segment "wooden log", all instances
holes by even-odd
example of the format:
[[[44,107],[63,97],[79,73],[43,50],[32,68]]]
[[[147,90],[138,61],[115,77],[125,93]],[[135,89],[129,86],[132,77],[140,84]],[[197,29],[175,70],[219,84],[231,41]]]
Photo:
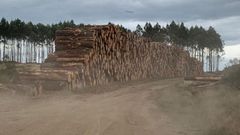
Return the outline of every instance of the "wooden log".
[[[185,77],[184,80],[200,81],[218,81],[222,79],[222,77],[220,76],[197,76],[193,77]]]

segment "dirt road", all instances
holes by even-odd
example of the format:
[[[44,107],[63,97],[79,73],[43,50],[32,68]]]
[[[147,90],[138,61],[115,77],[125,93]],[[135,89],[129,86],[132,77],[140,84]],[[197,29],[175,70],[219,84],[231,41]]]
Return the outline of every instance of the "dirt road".
[[[235,99],[240,97],[239,93],[227,94],[223,88],[219,89],[215,86],[200,88],[187,87],[183,84],[183,79],[176,79],[172,80],[165,80],[142,82],[137,82],[122,86],[111,92],[103,92],[99,94],[88,93],[82,94],[72,94],[68,92],[55,92],[55,94],[48,94],[35,98],[27,96],[10,95],[0,91],[0,135],[199,135],[208,134],[211,128],[216,126],[221,116],[225,114],[224,101],[220,100],[223,95],[226,99],[234,95]]]

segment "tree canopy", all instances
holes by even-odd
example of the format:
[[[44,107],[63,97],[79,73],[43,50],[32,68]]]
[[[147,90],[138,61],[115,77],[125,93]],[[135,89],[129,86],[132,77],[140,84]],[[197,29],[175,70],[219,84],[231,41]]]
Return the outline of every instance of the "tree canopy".
[[[30,42],[33,42],[37,44],[46,43],[50,43],[54,40],[54,36],[55,32],[57,29],[61,29],[65,27],[75,27],[77,26],[74,22],[73,20],[69,21],[60,22],[56,24],[51,24],[53,25],[38,23],[39,24],[34,24],[31,22],[27,22],[27,23],[18,19],[8,21],[4,18],[2,18],[0,22],[0,37],[2,41],[5,40],[26,40]]]
[[[208,55],[207,53],[206,57],[209,61],[208,60],[209,67],[209,71],[213,71],[213,68],[216,68],[217,71],[218,69],[219,61],[219,57],[220,57],[219,53],[223,51],[223,47],[224,43],[219,33],[217,33],[215,29],[211,26],[207,29],[206,29],[201,26],[192,26],[189,28],[185,26],[183,22],[179,23],[172,21],[171,23],[166,25],[167,26],[160,26],[158,22],[154,25],[148,22],[145,24],[143,28],[139,25],[137,25],[135,32],[136,33],[141,36],[150,38],[153,40],[151,41],[160,42],[165,42],[171,45],[177,46],[182,48],[186,48],[186,50],[190,52],[191,56],[196,58],[204,63],[204,54],[208,49]],[[215,63],[218,63],[214,66],[214,61],[216,61]]]
[[[160,26],[158,22],[154,25],[150,24],[152,23],[147,22],[143,28],[139,25],[137,25],[135,32],[139,35],[150,38],[154,41],[159,42],[168,42],[174,45],[181,47],[191,47],[195,46],[200,49],[206,48],[213,49],[217,49],[222,52],[223,46],[223,41],[221,38],[220,34],[216,32],[216,30],[211,26],[207,29],[205,29],[201,26],[192,26],[189,28],[185,26],[183,22],[177,24],[174,20],[170,24],[168,24],[164,27],[165,26]]]

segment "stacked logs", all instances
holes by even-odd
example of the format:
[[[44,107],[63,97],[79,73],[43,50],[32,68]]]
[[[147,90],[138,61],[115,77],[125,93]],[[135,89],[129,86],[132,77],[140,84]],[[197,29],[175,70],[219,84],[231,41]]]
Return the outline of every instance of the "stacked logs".
[[[125,82],[131,80],[136,80],[148,78],[168,78],[189,76],[201,74],[203,70],[200,62],[195,59],[190,57],[189,53],[180,48],[173,46],[169,46],[165,44],[156,42],[152,42],[148,39],[138,36],[133,33],[124,31],[121,27],[113,25],[104,25],[102,26],[86,26],[83,28],[68,28],[56,31],[55,48],[56,52],[48,57],[42,67],[42,69],[48,69],[55,68],[53,69],[73,70],[78,71],[77,86],[83,87],[88,86],[102,85],[110,82],[117,81]]]

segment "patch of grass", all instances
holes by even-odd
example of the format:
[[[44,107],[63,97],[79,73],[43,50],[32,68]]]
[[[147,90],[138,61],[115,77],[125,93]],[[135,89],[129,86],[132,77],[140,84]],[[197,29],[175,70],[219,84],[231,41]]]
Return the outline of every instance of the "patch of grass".
[[[1,83],[5,83],[14,82],[16,79],[17,81],[18,75],[18,74],[16,70],[15,63],[13,62],[1,62],[0,65],[0,81]]]
[[[223,116],[223,117],[219,119],[218,124],[219,125],[216,125],[210,129],[207,135],[240,135],[240,128],[239,130],[240,124],[240,118],[238,113],[237,115],[235,115]]]
[[[218,106],[223,109],[224,109],[224,112],[219,117],[216,122],[210,129],[207,135],[240,135],[240,95],[240,91],[233,90],[232,91],[230,87],[226,87],[225,91],[221,97],[220,96],[219,102],[221,102],[221,106]]]
[[[240,89],[240,65],[234,65],[230,67],[228,67],[228,68],[224,70],[224,76],[223,81],[231,86],[235,87],[239,89]]]

